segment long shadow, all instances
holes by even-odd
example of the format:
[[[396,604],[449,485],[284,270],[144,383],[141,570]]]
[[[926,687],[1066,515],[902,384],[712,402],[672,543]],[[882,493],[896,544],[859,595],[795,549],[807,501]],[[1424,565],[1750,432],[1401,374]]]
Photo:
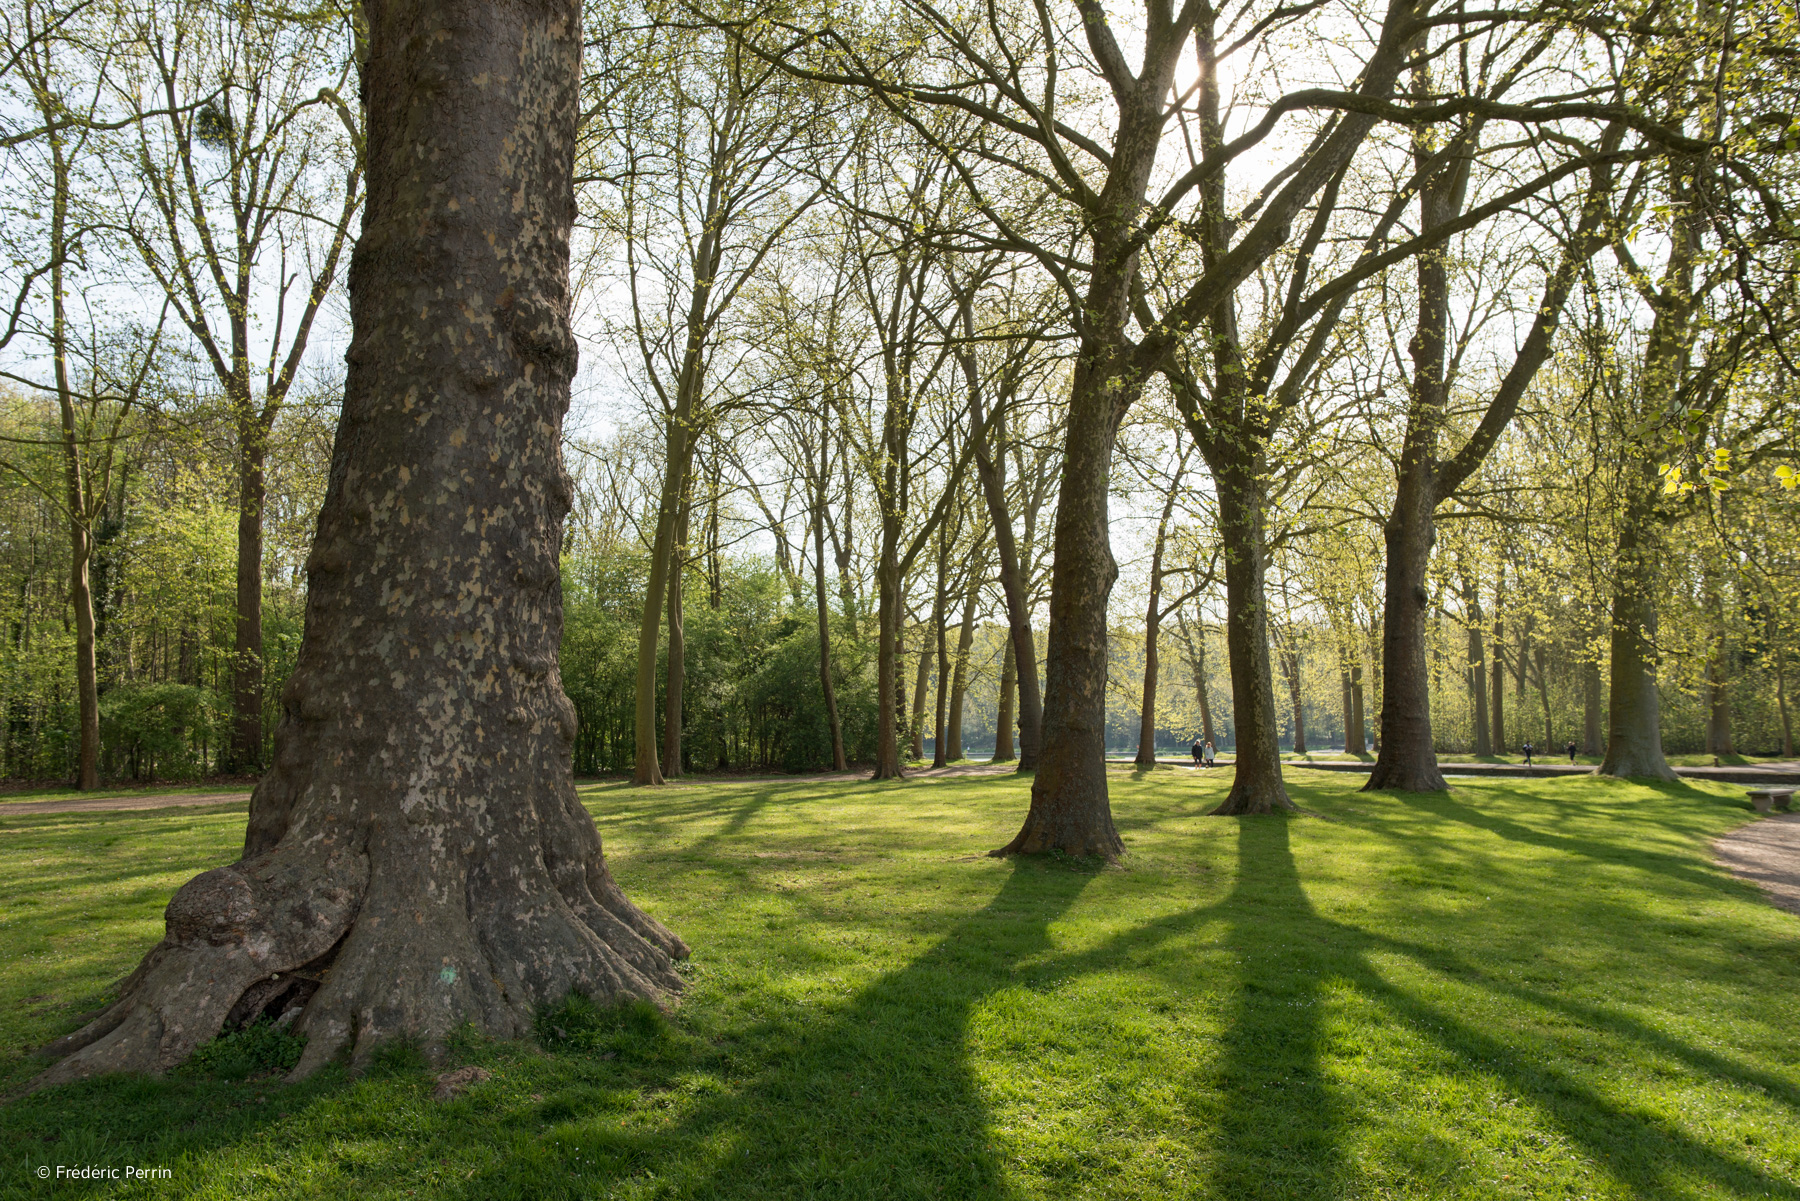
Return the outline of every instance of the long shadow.
[[[566,1161],[590,1173],[591,1188],[603,1189],[635,1177],[680,1197],[763,1198],[1008,1197],[1011,1193],[982,1092],[968,1061],[968,1026],[973,1010],[999,989],[1030,985],[1051,943],[1047,928],[1076,902],[1094,873],[1078,866],[1016,862],[993,900],[951,927],[929,951],[857,992],[839,1006],[793,1005],[728,1038],[710,1065],[712,1084],[673,1100],[667,1123],[649,1128],[623,1120],[615,1102],[604,1096],[553,1098],[546,1104],[560,1125],[545,1134]],[[536,1164],[517,1176],[509,1167],[468,1181],[461,1194],[471,1199],[506,1196],[543,1179]],[[679,1071],[660,1079],[652,1071],[639,1086],[648,1094],[680,1086]]]
[[[1436,1045],[1470,1078],[1490,1077],[1538,1109],[1544,1118],[1636,1196],[1681,1195],[1688,1175],[1727,1195],[1800,1198],[1800,1184],[1768,1173],[1746,1158],[1706,1144],[1664,1118],[1603,1094],[1588,1081],[1387,980],[1372,956],[1400,950],[1438,971],[1464,973],[1457,959],[1325,917],[1313,910],[1303,891],[1288,842],[1288,818],[1241,818],[1239,884],[1225,901],[1147,924],[1080,954],[1059,959],[1045,967],[1067,974],[1100,969],[1124,960],[1141,961],[1203,920],[1225,918],[1239,961],[1239,989],[1223,1038],[1214,1111],[1205,1114],[1216,1126],[1215,1192],[1224,1196],[1336,1196],[1349,1124],[1378,1118],[1350,1113],[1334,1093],[1324,1062],[1322,992],[1334,979],[1384,1008],[1423,1042]],[[1649,1044],[1759,1090],[1772,1081],[1660,1033]],[[1430,1170],[1444,1174],[1452,1147],[1433,1137]],[[1552,1003],[1530,989],[1508,990],[1523,1000]],[[1610,1023],[1628,1037],[1639,1032]]]
[[[1306,929],[1322,923],[1304,894],[1289,843],[1288,819],[1284,817],[1237,818],[1239,862],[1235,887],[1213,912],[1227,921],[1224,941],[1238,964],[1237,985],[1223,1029],[1219,1063],[1207,1094],[1217,1098],[1213,1191],[1222,1197],[1331,1195],[1344,1170],[1339,1136],[1346,1117],[1323,1071],[1322,986],[1339,971],[1330,941],[1278,939],[1271,932],[1282,927]]]

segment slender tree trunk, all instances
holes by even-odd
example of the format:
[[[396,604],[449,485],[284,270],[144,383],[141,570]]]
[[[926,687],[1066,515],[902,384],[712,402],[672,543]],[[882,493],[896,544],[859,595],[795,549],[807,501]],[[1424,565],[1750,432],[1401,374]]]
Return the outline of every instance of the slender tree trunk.
[[[1184,450],[1167,495],[1157,530],[1150,575],[1150,590],[1145,619],[1145,667],[1140,712],[1140,732],[1135,765],[1146,770],[1155,766],[1156,697],[1159,671],[1159,637],[1162,614],[1160,600],[1164,574],[1163,564],[1168,528],[1190,450]]]
[[[1791,759],[1795,754],[1791,715],[1785,687],[1785,649],[1780,643],[1776,641],[1776,675],[1778,708],[1782,731],[1782,755]]]
[[[815,500],[814,535],[815,595],[819,648],[819,668],[822,697],[826,711],[832,748],[834,771],[847,771],[847,762],[832,673],[830,625],[825,574],[824,530],[828,465],[825,460],[826,439],[822,438],[820,472]]]
[[[948,761],[948,695],[951,672],[947,633],[948,611],[948,538],[946,533],[940,564],[938,594],[934,602],[933,620],[936,646],[936,665],[933,764],[934,769],[944,767]]]
[[[583,24],[575,3],[499,6],[467,0],[395,0],[367,5],[370,200],[353,261],[348,384],[309,571],[306,625],[297,667],[284,691],[274,762],[252,797],[243,859],[190,880],[167,906],[165,937],[124,984],[120,998],[90,1025],[49,1048],[64,1058],[37,1081],[49,1084],[107,1071],[165,1071],[222,1029],[293,1011],[307,1044],[294,1074],[304,1077],[349,1048],[357,1066],[388,1040],[414,1039],[433,1055],[465,1025],[494,1038],[529,1034],[539,1008],[577,990],[598,1000],[669,997],[682,985],[670,964],[686,947],[628,900],[608,873],[596,828],[574,793],[571,764],[576,714],[559,684],[561,526],[573,491],[559,453],[577,347],[568,323],[567,262]]]
[[[901,656],[901,605],[899,571],[894,537],[890,537],[887,528],[888,522],[885,518],[881,548],[881,560],[878,568],[877,711],[876,763],[873,778],[877,780],[899,778],[902,774],[900,755],[900,720],[904,713],[902,680],[899,661]]]
[[[1462,580],[1464,609],[1467,622],[1467,651],[1470,674],[1470,688],[1473,705],[1473,754],[1479,757],[1491,757],[1494,753],[1489,724],[1487,689],[1487,666],[1482,634],[1483,616],[1480,605],[1478,588],[1472,575],[1465,575]]]
[[[1597,661],[1588,658],[1582,666],[1584,707],[1583,753],[1592,756],[1601,755],[1603,747],[1602,718],[1602,694],[1603,686],[1600,667]]]
[[[1220,463],[1209,457],[1216,483],[1226,572],[1227,642],[1233,695],[1234,781],[1228,796],[1212,813],[1219,816],[1287,811],[1295,808],[1283,785],[1267,626],[1265,507],[1261,456],[1238,454]]]
[[[1707,751],[1715,755],[1735,755],[1729,682],[1725,666],[1727,650],[1723,632],[1715,636],[1707,665],[1708,716],[1707,737]]]
[[[995,534],[999,577],[1007,610],[1011,660],[1018,689],[1019,771],[1035,771],[1041,744],[1042,704],[1038,683],[1035,641],[1024,579],[1005,491],[1005,416],[1004,409],[993,417],[995,448],[990,452],[985,443],[976,445],[976,468]],[[1006,735],[1010,743],[1012,729],[1008,726]]]
[[[1197,640],[1190,632],[1184,615],[1178,613],[1178,622],[1183,638],[1194,680],[1202,727],[1202,741],[1217,746],[1207,687],[1206,650],[1205,646],[1206,628],[1203,621],[1197,623],[1199,627]]]
[[[84,792],[98,788],[99,736],[96,618],[90,571],[94,542],[88,515],[92,510],[87,495],[90,482],[85,476],[82,442],[67,358],[68,323],[65,306],[66,294],[62,261],[67,245],[66,223],[69,194],[69,169],[63,155],[60,136],[51,138],[54,175],[51,242],[56,257],[51,270],[51,290],[53,366],[61,424],[65,500],[70,522],[70,604],[74,614],[76,638],[76,673],[79,727],[75,785]]]
[[[1544,643],[1540,640],[1535,648],[1534,656],[1538,691],[1545,724],[1545,734],[1544,751],[1546,755],[1552,754],[1556,745],[1552,712],[1548,695],[1546,653]]]
[[[1504,640],[1504,624],[1503,609],[1505,593],[1503,572],[1496,581],[1495,603],[1492,644],[1493,660],[1490,676],[1492,736],[1493,753],[1498,756],[1506,755],[1508,751],[1505,729],[1505,708],[1504,691],[1505,667],[1503,654]]]
[[[1343,732],[1344,749],[1348,752],[1350,740],[1350,725],[1353,708],[1350,677],[1348,666],[1340,662],[1341,711],[1343,723]]]
[[[1303,755],[1308,753],[1306,738],[1301,675],[1301,654],[1297,649],[1283,656],[1283,664],[1289,687],[1293,718],[1293,750],[1296,754]]]
[[[947,743],[946,760],[953,762],[963,759],[962,731],[966,694],[969,657],[974,637],[974,619],[979,593],[977,582],[971,575],[960,626],[954,663],[946,737]]]
[[[920,630],[920,646],[911,709],[910,731],[912,759],[923,761],[923,736],[926,702],[929,692],[933,655],[933,648],[925,630]],[[932,626],[939,626],[939,615],[935,610],[930,614]]]
[[[685,643],[683,582],[689,521],[692,507],[690,498],[684,497],[680,505],[675,541],[671,551],[667,613],[668,647],[665,677],[662,771],[666,780],[682,776],[682,736],[684,721]]]
[[[996,763],[1011,762],[1015,759],[1013,740],[1014,708],[1014,694],[1017,678],[1013,641],[1009,635],[1004,644],[995,733],[995,749],[992,761]]]
[[[1360,662],[1353,662],[1350,669],[1350,684],[1353,715],[1346,745],[1347,753],[1360,756],[1367,753],[1365,738],[1366,723],[1364,686],[1362,678],[1362,666]]]

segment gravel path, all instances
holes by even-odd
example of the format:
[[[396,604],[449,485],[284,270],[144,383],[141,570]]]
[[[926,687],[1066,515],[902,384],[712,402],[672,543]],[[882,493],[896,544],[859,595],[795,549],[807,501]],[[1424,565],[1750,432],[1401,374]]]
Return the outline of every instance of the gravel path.
[[[1739,878],[1755,882],[1768,894],[1773,904],[1791,913],[1800,914],[1800,813],[1775,815],[1742,827],[1718,839],[1714,845],[1717,861]]]
[[[0,818],[11,815],[74,813],[78,812],[155,810],[176,807],[218,805],[247,802],[252,794],[244,792],[200,794],[125,795],[30,802],[14,802],[0,803]]]

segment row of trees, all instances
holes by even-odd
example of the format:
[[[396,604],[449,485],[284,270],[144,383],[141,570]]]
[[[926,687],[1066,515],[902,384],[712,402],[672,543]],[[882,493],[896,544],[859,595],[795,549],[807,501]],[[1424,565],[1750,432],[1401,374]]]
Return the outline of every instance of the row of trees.
[[[1792,316],[1788,27],[1780,14],[1604,7],[1491,15],[1408,3],[1365,28],[1327,7],[1149,10],[1115,27],[1100,12],[959,14],[916,3],[882,25],[718,9],[590,11],[577,181],[576,279],[594,394],[612,432],[577,440],[577,512],[566,539],[564,681],[582,717],[581,766],[654,781],[700,767],[901,766],[909,752],[955,757],[968,721],[1040,777],[1023,843],[1114,850],[1100,764],[1106,745],[1211,736],[1239,753],[1230,811],[1284,806],[1277,751],[1305,745],[1308,708],[1349,748],[1377,751],[1376,786],[1441,787],[1434,752],[1571,736],[1623,774],[1661,774],[1664,725],[1682,748],[1786,747],[1792,405],[1782,337]],[[264,761],[303,606],[303,574],[328,441],[341,267],[362,198],[358,9],[23,4],[8,23],[15,298],[8,333],[7,569],[19,608],[6,660],[6,771],[23,775],[252,770]],[[1275,67],[1279,38],[1315,46],[1316,63]],[[1686,697],[1709,713],[1697,740]]]

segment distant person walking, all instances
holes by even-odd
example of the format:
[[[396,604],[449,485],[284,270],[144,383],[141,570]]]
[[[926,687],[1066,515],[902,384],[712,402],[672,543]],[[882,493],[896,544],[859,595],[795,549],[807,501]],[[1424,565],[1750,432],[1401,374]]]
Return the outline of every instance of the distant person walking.
[[[1567,743],[1566,748],[1569,758],[1569,760],[1572,765],[1576,763],[1577,749],[1577,743],[1572,739]]]
[[[1204,765],[1209,768],[1214,765],[1216,753],[1214,746],[1210,740],[1205,743],[1204,750]]]
[[[1196,739],[1192,746],[1192,756],[1196,766],[1204,766],[1203,748],[1200,740]]]
[[[1525,766],[1529,767],[1533,765],[1533,745],[1529,742],[1525,742],[1522,747]]]

